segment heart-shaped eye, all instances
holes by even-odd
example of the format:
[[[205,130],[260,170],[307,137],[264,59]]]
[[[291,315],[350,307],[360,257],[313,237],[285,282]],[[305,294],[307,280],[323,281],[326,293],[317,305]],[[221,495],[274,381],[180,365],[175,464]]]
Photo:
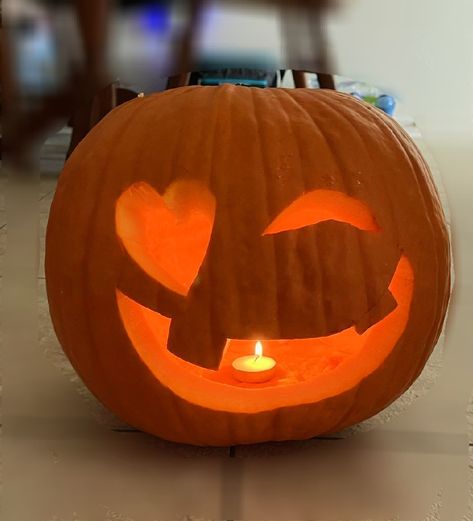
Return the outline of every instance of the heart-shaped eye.
[[[146,273],[171,290],[185,296],[188,292],[199,271],[207,250],[212,230],[215,212],[215,198],[204,185],[195,181],[184,180],[172,183],[162,195],[145,182],[135,183],[122,193],[116,202],[115,223],[117,233],[128,253]]]

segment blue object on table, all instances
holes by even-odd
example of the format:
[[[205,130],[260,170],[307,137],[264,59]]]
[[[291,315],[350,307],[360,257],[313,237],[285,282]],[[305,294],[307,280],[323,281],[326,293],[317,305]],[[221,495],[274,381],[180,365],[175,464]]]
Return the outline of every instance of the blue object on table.
[[[377,98],[377,99],[375,103],[375,106],[383,111],[390,116],[392,116],[394,112],[396,106],[396,102],[394,98],[392,96],[386,95],[382,95]]]
[[[137,9],[141,28],[152,33],[167,33],[171,27],[171,14],[170,7],[166,2],[153,5],[147,5]]]

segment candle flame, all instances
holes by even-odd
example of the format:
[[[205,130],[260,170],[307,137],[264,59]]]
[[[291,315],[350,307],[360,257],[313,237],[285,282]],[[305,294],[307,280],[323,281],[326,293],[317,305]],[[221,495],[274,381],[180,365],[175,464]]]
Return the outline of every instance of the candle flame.
[[[263,347],[261,341],[257,341],[255,345],[255,357],[259,358],[260,357],[263,355]]]

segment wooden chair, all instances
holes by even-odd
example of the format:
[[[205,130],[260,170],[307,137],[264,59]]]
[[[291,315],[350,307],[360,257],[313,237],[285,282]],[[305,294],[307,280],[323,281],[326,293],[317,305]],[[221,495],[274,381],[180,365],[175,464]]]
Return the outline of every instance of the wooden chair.
[[[94,126],[107,114],[117,106],[138,96],[137,92],[119,85],[119,83],[115,82],[108,85],[94,96],[91,102],[86,102],[75,111],[69,123],[72,128],[72,133],[70,145],[67,154],[68,158],[77,145],[85,136],[90,130]]]

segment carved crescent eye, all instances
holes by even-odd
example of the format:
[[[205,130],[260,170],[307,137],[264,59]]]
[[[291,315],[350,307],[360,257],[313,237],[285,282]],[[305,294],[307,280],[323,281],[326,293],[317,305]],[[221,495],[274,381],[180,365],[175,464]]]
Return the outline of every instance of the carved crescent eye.
[[[304,194],[293,202],[278,215],[264,231],[263,235],[275,234],[284,231],[294,230],[324,221],[333,220],[348,224],[365,231],[376,231],[380,230],[369,208],[362,202],[342,192],[332,190],[318,189]]]
[[[203,261],[208,247],[213,226],[215,211],[215,198],[204,185],[195,181],[183,180],[172,183],[162,195],[145,182],[137,182],[124,191],[117,200],[115,214],[115,224],[117,233],[128,253],[146,273],[171,290],[183,296],[187,295]]]

